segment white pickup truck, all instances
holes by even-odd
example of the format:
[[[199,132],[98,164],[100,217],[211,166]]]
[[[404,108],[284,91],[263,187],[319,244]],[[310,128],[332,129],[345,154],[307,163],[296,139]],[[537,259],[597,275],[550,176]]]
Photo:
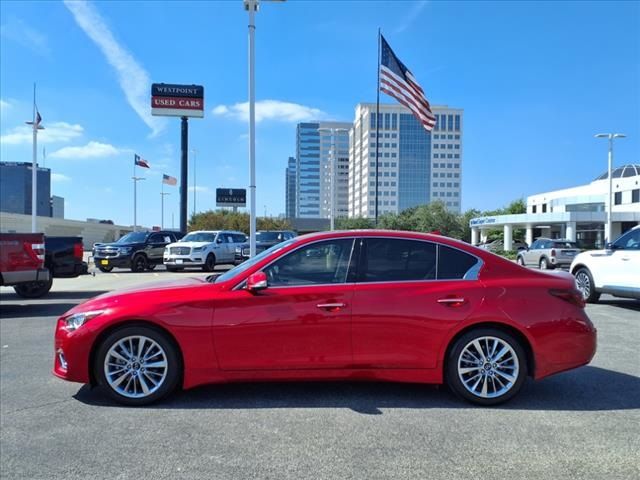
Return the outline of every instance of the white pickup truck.
[[[640,224],[625,233],[603,250],[586,251],[576,256],[571,264],[570,271],[575,277],[577,288],[581,291],[584,298],[587,302],[597,302],[602,292],[618,297],[640,299]]]

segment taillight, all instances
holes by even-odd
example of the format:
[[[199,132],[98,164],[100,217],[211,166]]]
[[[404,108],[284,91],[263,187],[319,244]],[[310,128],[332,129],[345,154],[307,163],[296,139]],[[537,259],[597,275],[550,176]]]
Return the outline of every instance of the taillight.
[[[44,244],[40,243],[39,244],[33,243],[34,244],[28,243],[24,243],[24,249],[29,255],[32,259],[36,261],[41,263],[40,267],[44,263],[45,257],[45,248]]]
[[[556,252],[555,249],[552,249],[550,253],[551,256],[554,257],[556,256]]]
[[[581,308],[584,308],[585,304],[585,301],[582,295],[578,290],[570,289],[550,289],[549,292],[551,295],[566,301],[572,304]]]
[[[82,261],[84,253],[82,243],[78,243],[74,244],[74,257]]]

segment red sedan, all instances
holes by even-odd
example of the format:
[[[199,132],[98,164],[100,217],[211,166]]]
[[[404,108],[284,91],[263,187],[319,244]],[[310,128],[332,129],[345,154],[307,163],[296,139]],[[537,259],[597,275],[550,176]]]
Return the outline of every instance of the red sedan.
[[[156,401],[180,387],[185,389],[208,383],[260,380],[378,380],[448,384],[457,395],[485,406],[507,401],[519,391],[528,375],[536,379],[587,364],[596,352],[596,330],[583,309],[584,303],[572,277],[529,270],[489,252],[446,237],[409,232],[371,230],[331,232],[303,236],[281,243],[222,275],[205,279],[189,278],[101,295],[75,307],[57,320],[54,374],[69,381],[102,385],[113,398],[124,404],[141,405]]]

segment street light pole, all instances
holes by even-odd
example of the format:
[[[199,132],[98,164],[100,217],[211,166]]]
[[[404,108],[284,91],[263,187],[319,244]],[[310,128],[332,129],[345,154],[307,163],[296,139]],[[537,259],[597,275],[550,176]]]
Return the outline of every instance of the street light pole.
[[[133,176],[132,179],[134,183],[134,227],[133,231],[136,232],[137,230],[137,181],[141,181],[146,179],[142,177]]]
[[[605,244],[611,242],[612,232],[612,215],[613,199],[612,174],[613,152],[613,140],[616,138],[625,138],[626,134],[614,133],[603,133],[595,135],[595,138],[608,138],[608,186],[607,219],[607,225],[605,233]]]
[[[196,212],[196,158],[198,151],[197,149],[192,149],[191,151],[193,155],[193,216],[195,216]]]

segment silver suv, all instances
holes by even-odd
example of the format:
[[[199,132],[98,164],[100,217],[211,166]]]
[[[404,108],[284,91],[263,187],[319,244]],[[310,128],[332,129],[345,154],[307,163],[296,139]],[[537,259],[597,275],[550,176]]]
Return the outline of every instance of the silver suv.
[[[523,266],[536,266],[544,270],[559,267],[569,267],[577,254],[581,251],[577,246],[576,242],[565,239],[537,238],[528,249],[519,252],[517,258],[517,263]]]

